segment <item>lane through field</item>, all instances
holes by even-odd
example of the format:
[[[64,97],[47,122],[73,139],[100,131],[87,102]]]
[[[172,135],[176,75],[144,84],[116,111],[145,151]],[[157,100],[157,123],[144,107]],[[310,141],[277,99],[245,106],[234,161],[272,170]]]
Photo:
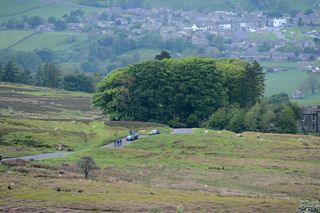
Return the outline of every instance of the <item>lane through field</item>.
[[[11,158],[2,159],[2,161],[22,160],[28,161],[31,160],[38,160],[54,158],[59,157],[63,157],[70,154],[75,153],[73,152],[55,152],[57,153],[52,153],[40,154],[36,155],[26,156]],[[121,146],[117,146],[116,143],[111,143],[103,146],[100,148],[107,148],[111,149],[122,148],[134,142],[135,141],[129,141],[125,138],[122,138],[122,144]],[[192,134],[192,128],[184,128],[180,129],[173,129],[172,133],[170,134]],[[140,135],[139,138],[143,138],[148,136],[147,135]]]

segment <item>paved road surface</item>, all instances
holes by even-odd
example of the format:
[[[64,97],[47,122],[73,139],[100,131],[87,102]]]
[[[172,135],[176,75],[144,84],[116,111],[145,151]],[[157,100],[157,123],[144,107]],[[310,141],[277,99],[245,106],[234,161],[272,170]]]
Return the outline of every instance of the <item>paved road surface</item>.
[[[113,144],[115,143],[106,144],[108,145],[103,146],[103,148],[124,148],[122,147],[130,144],[134,142],[135,141],[129,141],[125,139],[127,138],[123,138],[121,139],[122,141],[122,146],[118,147]],[[139,135],[139,138],[143,138],[147,136],[145,135]]]
[[[32,160],[37,160],[53,158],[58,157],[62,157],[72,153],[74,152],[58,152],[56,153],[51,153],[41,154],[29,156],[25,156],[21,157],[11,158],[4,159],[1,161],[19,160],[17,159],[22,160],[27,160],[25,161]]]
[[[173,129],[172,133],[170,134],[192,134],[193,129],[191,128],[182,128],[180,129]]]

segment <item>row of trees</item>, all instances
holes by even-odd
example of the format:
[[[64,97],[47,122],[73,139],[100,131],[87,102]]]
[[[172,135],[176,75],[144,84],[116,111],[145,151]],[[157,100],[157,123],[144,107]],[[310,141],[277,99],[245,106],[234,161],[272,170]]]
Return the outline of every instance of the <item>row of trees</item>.
[[[237,132],[249,131],[266,132],[289,133],[297,133],[297,120],[299,119],[301,111],[299,106],[290,102],[288,95],[283,93],[274,96],[269,99],[265,99],[261,100],[255,104],[252,108],[247,109],[241,108],[238,104],[228,106],[221,108],[211,115],[211,116],[205,125],[207,127],[221,130],[225,129]]]
[[[200,125],[209,118],[211,114],[217,111],[218,109],[230,104],[236,104],[243,108],[250,108],[263,96],[264,88],[264,74],[260,65],[256,62],[249,63],[238,60],[229,59],[219,60],[204,58],[172,59],[167,60],[159,54],[156,60],[130,65],[112,72],[101,82],[98,84],[97,91],[93,99],[93,103],[97,106],[101,108],[114,119],[138,120],[143,121],[154,121],[163,123],[167,123],[175,127],[181,127],[185,126],[194,127]]]
[[[50,63],[45,63],[40,65],[35,75],[34,75],[28,70],[24,70],[12,61],[9,61],[4,67],[0,62],[0,81],[25,84],[41,86],[55,88],[62,88],[68,90],[73,91],[94,92],[94,87],[92,81],[92,79],[85,75],[78,72],[76,72],[62,76],[61,72],[54,64]]]

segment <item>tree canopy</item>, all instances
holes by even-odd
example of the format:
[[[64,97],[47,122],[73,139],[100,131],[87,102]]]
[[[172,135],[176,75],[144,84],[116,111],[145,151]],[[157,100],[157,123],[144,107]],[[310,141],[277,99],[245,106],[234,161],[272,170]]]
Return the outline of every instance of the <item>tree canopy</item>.
[[[154,60],[130,65],[112,72],[103,80],[98,84],[96,93],[93,99],[93,103],[97,106],[103,109],[105,114],[109,114],[113,119],[126,120],[153,121],[170,124],[172,126],[187,126],[191,127],[198,126],[218,109],[230,103],[237,103],[244,107],[250,107],[263,95],[264,79],[262,71],[256,62],[250,63],[243,62],[239,60],[217,60],[205,58],[187,58],[184,59]],[[227,81],[232,77],[233,78],[231,84]],[[238,75],[233,75],[234,71]],[[247,97],[247,95],[253,96],[255,97]]]

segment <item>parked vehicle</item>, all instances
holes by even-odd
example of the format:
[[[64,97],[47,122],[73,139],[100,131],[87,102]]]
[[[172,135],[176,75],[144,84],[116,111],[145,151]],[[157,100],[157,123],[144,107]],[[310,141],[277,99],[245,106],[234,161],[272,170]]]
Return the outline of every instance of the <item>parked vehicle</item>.
[[[154,135],[161,134],[160,130],[154,129],[155,130],[151,130],[149,133],[149,135]]]
[[[139,138],[139,134],[136,132],[132,130],[131,129],[127,137],[126,138],[127,141],[133,141],[138,139]]]

